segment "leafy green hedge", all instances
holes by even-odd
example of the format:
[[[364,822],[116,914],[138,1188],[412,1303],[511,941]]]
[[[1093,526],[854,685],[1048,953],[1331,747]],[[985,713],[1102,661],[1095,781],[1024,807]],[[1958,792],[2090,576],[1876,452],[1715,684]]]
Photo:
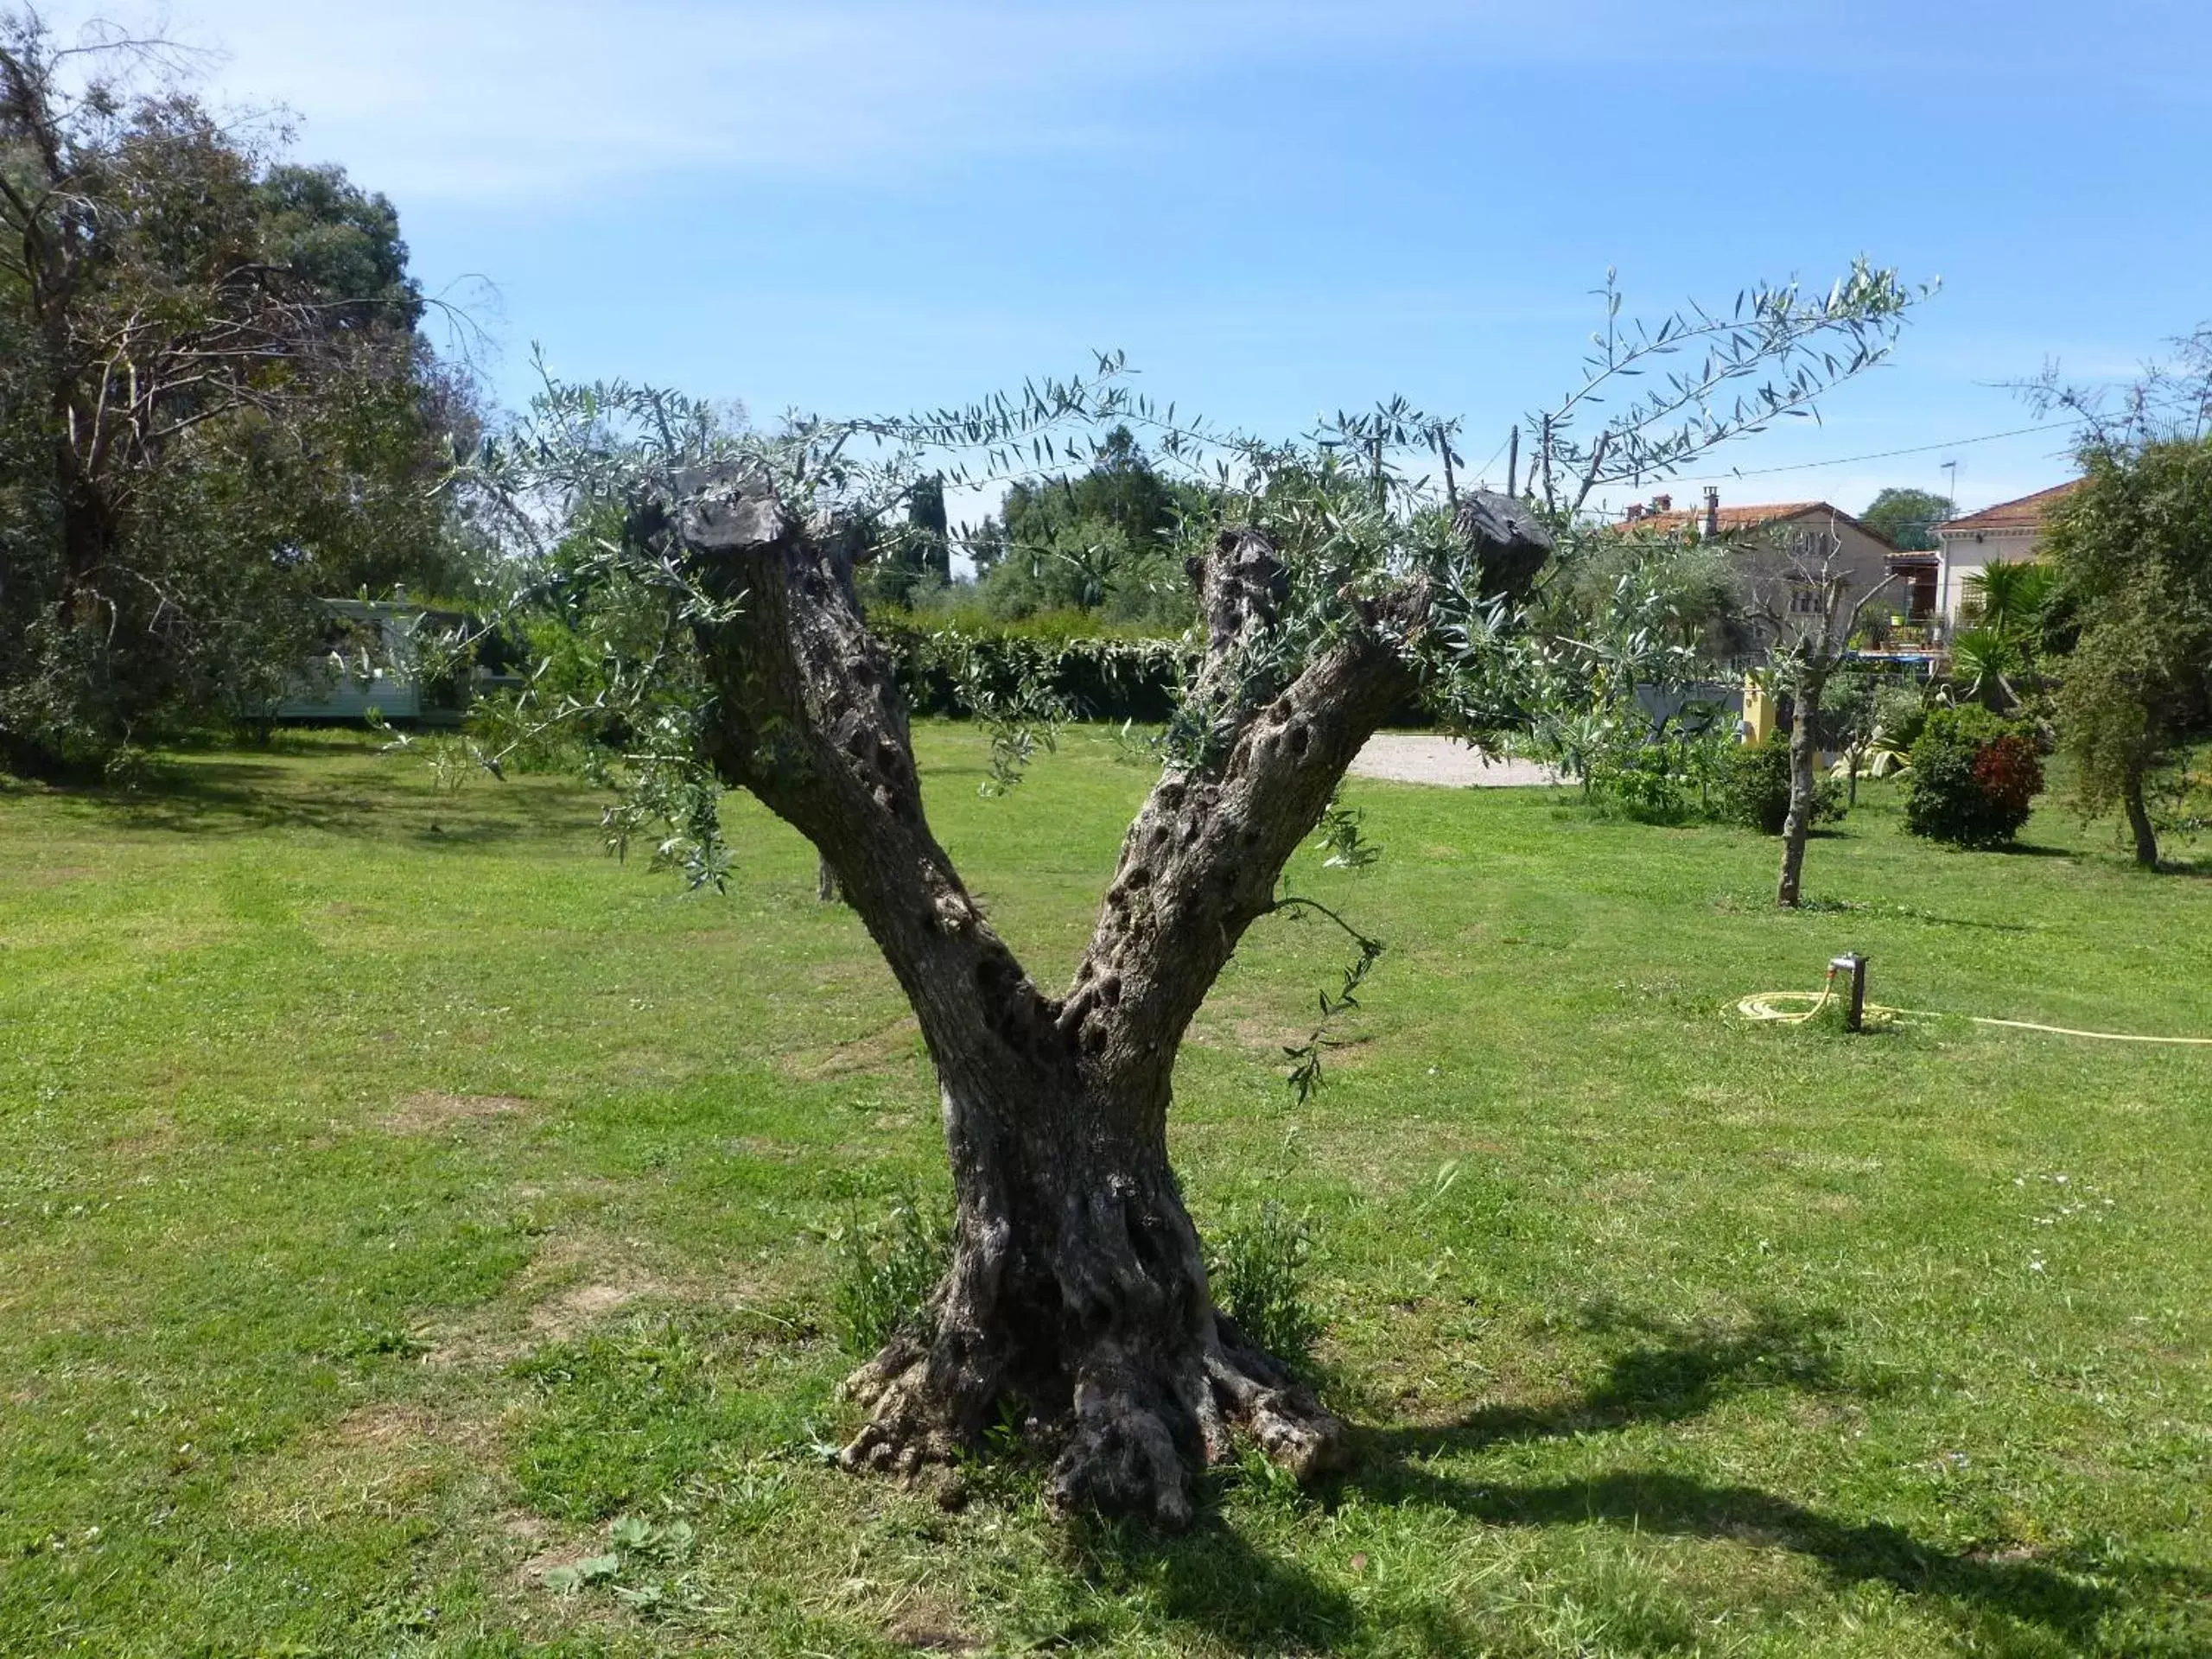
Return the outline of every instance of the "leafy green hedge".
[[[871,619],[871,630],[890,651],[897,678],[914,714],[968,716],[976,713],[970,688],[981,687],[1000,696],[1013,696],[1025,681],[1044,688],[1078,719],[1160,722],[1170,718],[1181,678],[1194,656],[1180,639],[1083,637],[1056,639],[1006,632],[974,632],[957,627],[932,629],[879,616]]]

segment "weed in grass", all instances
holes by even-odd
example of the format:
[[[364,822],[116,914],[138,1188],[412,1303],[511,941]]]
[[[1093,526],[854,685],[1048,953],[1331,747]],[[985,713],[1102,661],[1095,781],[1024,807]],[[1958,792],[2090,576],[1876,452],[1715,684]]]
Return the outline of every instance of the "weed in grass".
[[[671,1322],[553,1345],[515,1364],[514,1374],[533,1383],[540,1401],[522,1442],[512,1473],[525,1499],[543,1513],[569,1520],[595,1520],[676,1491],[687,1478],[713,1466],[717,1386],[705,1354],[683,1329]]]
[[[928,1299],[950,1263],[952,1231],[950,1215],[931,1210],[911,1190],[899,1193],[885,1219],[865,1224],[856,1207],[849,1211],[845,1224],[831,1236],[837,1253],[833,1313],[840,1341],[846,1352],[863,1358],[873,1355],[901,1327],[918,1327],[927,1316]]]
[[[1208,1272],[1215,1300],[1249,1338],[1289,1363],[1306,1360],[1324,1326],[1308,1296],[1313,1242],[1310,1221],[1270,1199],[1251,1217],[1233,1220],[1215,1233]]]

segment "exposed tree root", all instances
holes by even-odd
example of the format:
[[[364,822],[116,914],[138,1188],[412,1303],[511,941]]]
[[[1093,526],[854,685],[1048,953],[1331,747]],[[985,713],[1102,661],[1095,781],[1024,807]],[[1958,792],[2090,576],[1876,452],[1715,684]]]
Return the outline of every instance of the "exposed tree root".
[[[1268,1458],[1304,1484],[1345,1465],[1347,1428],[1273,1357],[1249,1343],[1228,1317],[1216,1313],[1205,1333],[1165,1353],[1153,1342],[1132,1346],[1108,1337],[1086,1345],[1068,1376],[1022,1367],[1029,1375],[1053,1375],[1045,1391],[1001,1386],[1014,1366],[976,1363],[973,1351],[956,1356],[904,1334],[846,1381],[844,1393],[870,1410],[870,1420],[841,1456],[843,1467],[912,1477],[973,1446],[1008,1402],[1020,1407],[1033,1433],[1059,1446],[1046,1488],[1048,1504],[1063,1516],[1083,1511],[1142,1517],[1170,1529],[1187,1525],[1192,1512],[1192,1474],[1231,1457],[1233,1431],[1245,1433]]]

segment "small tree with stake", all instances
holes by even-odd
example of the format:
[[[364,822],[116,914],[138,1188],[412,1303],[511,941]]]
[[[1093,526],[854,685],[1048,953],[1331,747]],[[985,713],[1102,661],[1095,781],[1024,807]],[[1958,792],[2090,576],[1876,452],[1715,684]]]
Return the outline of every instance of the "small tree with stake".
[[[1794,909],[1800,905],[1804,851],[1815,812],[1818,728],[1824,696],[1833,678],[1850,658],[1848,643],[1864,611],[1895,579],[1888,576],[1855,596],[1840,560],[1841,543],[1831,531],[1808,531],[1797,536],[1783,549],[1754,555],[1753,601],[1770,634],[1771,664],[1776,684],[1792,696],[1796,707],[1789,737],[1789,808],[1783,827],[1783,852],[1777,886],[1777,906]]]
[[[1047,1491],[1052,1505],[1186,1521],[1194,1467],[1228,1457],[1236,1428],[1300,1479],[1341,1464],[1344,1426],[1217,1306],[1166,1147],[1175,1059],[1187,1027],[1248,927],[1280,912],[1332,913],[1279,886],[1286,861],[1320,821],[1348,765],[1390,709],[1426,683],[1465,726],[1495,728],[1515,716],[1516,602],[1544,562],[1552,539],[1543,518],[1514,499],[1472,491],[1452,504],[1383,465],[1395,442],[1421,446],[1441,424],[1396,406],[1294,443],[1265,443],[1182,423],[1131,393],[1110,357],[1093,377],[899,421],[796,423],[775,435],[718,433],[697,405],[632,387],[550,387],[480,471],[512,505],[559,517],[618,500],[627,515],[620,537],[563,539],[541,575],[621,637],[618,671],[594,699],[517,708],[523,728],[620,709],[627,742],[609,832],[620,841],[660,823],[659,856],[711,885],[729,872],[713,813],[721,786],[746,788],[817,848],[912,1004],[938,1074],[957,1205],[951,1265],[923,1310],[848,1382],[869,1418],[843,1454],[849,1467],[911,1472],[974,1446],[1010,1412],[1058,1450]],[[1160,433],[1156,453],[1207,474],[1224,518],[1185,534],[1204,637],[1161,747],[1161,775],[1127,833],[1088,945],[1064,987],[1043,987],[1000,938],[928,824],[901,695],[854,597],[853,561],[868,524],[926,463],[957,484],[1083,461],[1092,434],[1123,423]],[[1707,389],[1779,365],[1782,377],[1726,406],[1639,404],[1612,416],[1583,470],[1605,479],[1608,456],[1686,458],[1879,359],[1911,298],[1890,273],[1862,266],[1825,297],[1763,289],[1746,305],[1739,345],[1689,380]],[[1378,949],[1347,925],[1358,950],[1341,1006]],[[1651,435],[1669,408],[1680,435]]]

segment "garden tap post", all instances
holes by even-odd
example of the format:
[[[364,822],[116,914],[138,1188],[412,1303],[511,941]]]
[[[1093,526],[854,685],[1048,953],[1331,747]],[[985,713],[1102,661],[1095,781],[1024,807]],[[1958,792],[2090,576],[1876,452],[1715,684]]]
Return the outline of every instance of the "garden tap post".
[[[1850,990],[1846,1024],[1847,1030],[1854,1033],[1862,1032],[1866,1001],[1866,975],[1867,958],[1861,953],[1851,951],[1832,959],[1828,968],[1831,976],[1839,972],[1847,972],[1850,976]]]

